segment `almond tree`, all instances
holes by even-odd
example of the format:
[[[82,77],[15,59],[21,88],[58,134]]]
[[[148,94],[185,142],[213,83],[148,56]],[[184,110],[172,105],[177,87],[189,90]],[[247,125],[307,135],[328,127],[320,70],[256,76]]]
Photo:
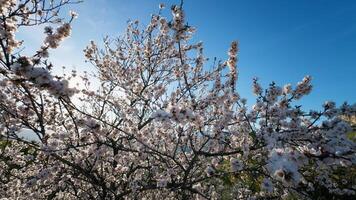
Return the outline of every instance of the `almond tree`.
[[[356,106],[344,104],[338,109],[333,102],[325,102],[322,111],[304,111],[296,102],[311,91],[311,77],[307,76],[293,88],[290,84],[280,87],[273,82],[264,90],[255,78],[253,82],[253,91],[256,95],[256,102],[250,109],[237,92],[238,84],[238,42],[232,42],[226,61],[209,62],[203,53],[203,44],[189,41],[196,29],[186,24],[182,6],[171,6],[172,18],[167,18],[160,14],[165,10],[161,4],[159,13],[152,16],[149,24],[144,29],[137,20],[129,22],[125,34],[117,38],[105,38],[101,46],[92,41],[84,51],[87,61],[96,67],[96,77],[82,76],[83,89],[69,87],[67,82],[79,75],[74,72],[69,76],[56,76],[52,73],[48,50],[60,47],[60,42],[71,34],[70,24],[77,14],[73,13],[67,21],[59,17],[58,12],[62,6],[76,2],[69,0],[37,0],[29,1],[1,0],[0,9],[0,75],[0,131],[1,135],[0,156],[0,196],[11,199],[180,199],[249,199],[276,199],[289,197],[311,199],[322,197],[347,198],[355,197],[355,144],[345,137],[351,127],[338,116],[355,114]],[[19,27],[44,24],[52,25],[45,28],[46,37],[41,48],[32,55],[21,55],[22,42],[16,40],[15,33]],[[37,140],[32,142],[20,137],[19,132],[24,129],[29,129],[37,136]],[[94,90],[90,85],[89,79],[99,82]]]

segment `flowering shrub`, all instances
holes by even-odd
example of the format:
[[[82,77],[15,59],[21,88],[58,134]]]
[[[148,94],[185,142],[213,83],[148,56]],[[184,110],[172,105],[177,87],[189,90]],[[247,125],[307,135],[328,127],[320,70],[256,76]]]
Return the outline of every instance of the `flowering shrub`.
[[[73,77],[61,77],[52,75],[48,49],[59,47],[62,40],[70,35],[71,29],[70,24],[77,14],[72,12],[67,22],[56,14],[60,7],[74,2],[70,0],[47,0],[25,1],[0,0],[0,88],[0,133],[1,137],[0,154],[0,196],[6,199],[188,199],[242,199],[295,198],[299,199],[332,198],[355,198],[355,181],[356,169],[355,144],[346,137],[351,128],[340,116],[355,115],[356,106],[344,104],[338,109],[333,102],[325,102],[322,111],[304,111],[295,102],[312,91],[311,77],[307,76],[295,86],[289,84],[281,87],[273,83],[264,89],[255,78],[253,82],[253,92],[257,95],[255,104],[249,108],[245,99],[240,97],[236,89],[238,85],[238,42],[232,42],[227,61],[214,62],[214,67],[208,69],[203,65],[208,62],[203,53],[203,44],[189,41],[195,31],[193,27],[186,25],[182,6],[172,6],[172,20],[160,15],[152,15],[150,22],[143,30],[138,21],[129,22],[125,34],[115,40],[105,39],[102,46],[92,41],[84,51],[87,60],[97,68],[97,78],[100,83],[97,90],[90,89],[88,77],[83,77],[84,89],[69,88],[67,80]],[[23,44],[16,40],[15,33],[19,26],[45,24],[52,25],[45,28],[46,37],[41,48],[32,57],[15,51]],[[18,136],[23,129],[31,130],[39,138],[32,142]]]

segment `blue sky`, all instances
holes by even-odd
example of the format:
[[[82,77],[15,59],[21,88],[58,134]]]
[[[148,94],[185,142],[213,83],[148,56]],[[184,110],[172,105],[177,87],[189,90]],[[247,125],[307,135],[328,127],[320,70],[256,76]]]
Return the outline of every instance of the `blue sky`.
[[[356,102],[356,1],[350,0],[310,0],[273,0],[269,1],[259,0],[185,0],[184,5],[188,23],[198,29],[194,40],[203,41],[205,46],[205,52],[208,57],[226,58],[226,53],[232,40],[238,40],[240,44],[239,78],[238,91],[252,103],[254,97],[251,92],[252,78],[257,76],[265,86],[272,81],[282,84],[290,83],[294,84],[301,80],[305,75],[312,75],[314,88],[311,95],[303,99],[301,103],[307,108],[319,108],[322,103],[327,100],[334,100],[339,104],[346,100],[351,103]],[[157,13],[159,3],[164,3],[167,7],[165,14],[170,14],[169,5],[179,4],[180,0],[86,0],[85,2],[70,8],[79,12],[79,18],[74,22],[73,35],[63,43],[63,47],[53,52],[52,61],[59,68],[64,65],[82,70],[91,70],[87,63],[83,62],[84,58],[82,51],[90,40],[100,41],[104,36],[118,36],[123,32],[128,19],[137,19],[145,23],[149,18],[151,13]],[[28,32],[20,32],[20,37],[27,41],[28,50],[40,45],[42,35],[42,29],[33,29]]]

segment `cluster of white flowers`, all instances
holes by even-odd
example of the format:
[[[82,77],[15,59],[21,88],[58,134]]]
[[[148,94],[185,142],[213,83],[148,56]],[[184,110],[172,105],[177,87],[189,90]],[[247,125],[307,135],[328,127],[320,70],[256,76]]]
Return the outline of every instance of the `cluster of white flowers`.
[[[169,31],[169,27],[166,19],[162,17],[161,17],[159,21],[160,27],[160,31],[163,35],[167,35]]]
[[[6,48],[6,52],[4,52],[8,54],[10,53],[20,45],[21,43],[20,41],[16,40],[15,36],[15,32],[17,31],[16,19],[15,17],[11,17],[9,18],[1,18],[0,21],[0,40],[1,40],[5,41],[7,45]],[[1,6],[0,8],[0,14],[1,12]],[[1,59],[1,55],[0,57]]]
[[[182,9],[178,6],[172,6],[173,23],[173,28],[178,32],[179,32],[183,31],[184,25],[184,13]],[[177,39],[179,39],[178,37]]]
[[[253,85],[252,90],[255,95],[261,95],[263,91],[262,92],[262,88],[261,86],[258,82],[258,78],[254,78],[253,81]]]
[[[19,75],[27,80],[31,81],[33,83],[39,87],[44,88],[45,88],[52,94],[58,96],[70,96],[74,94],[76,90],[74,89],[69,88],[68,83],[68,81],[64,80],[56,80],[50,73],[47,69],[40,67],[34,67],[33,63],[30,58],[26,57],[20,57],[11,67],[12,71],[17,75]]]
[[[73,19],[78,18],[78,13],[76,13],[76,12],[71,10],[69,13],[69,14],[72,18]]]
[[[71,33],[71,25],[68,23],[64,23],[64,24],[58,27],[55,32],[53,31],[52,27],[49,27],[49,26],[45,28],[45,32],[47,35],[45,39],[44,43],[49,46],[49,47],[54,49],[58,47],[61,41],[67,37],[69,37]]]
[[[238,59],[237,61],[238,43],[235,41],[233,42],[232,43],[228,53],[229,57],[229,58],[227,62],[227,66],[229,67],[230,71],[230,83],[231,87],[235,88],[235,84],[237,80],[238,75],[237,72],[237,66],[236,66]]]
[[[0,0],[0,14],[6,14],[6,13],[8,10],[9,9],[14,6],[16,5],[16,0]]]
[[[298,83],[296,88],[293,92],[294,97],[295,99],[299,99],[304,96],[309,94],[311,92],[312,88],[311,82],[311,78],[310,76],[306,76],[302,81]]]
[[[271,103],[274,103],[277,99],[282,93],[282,88],[280,88],[280,87],[273,84],[272,83],[268,90],[266,97],[267,101]]]
[[[267,166],[271,174],[273,174],[276,179],[281,181],[285,184],[290,185],[296,185],[300,182],[302,177],[298,170],[301,165],[303,162],[302,156],[297,151],[290,148],[280,149],[282,148],[276,148],[271,151],[268,162]]]
[[[292,89],[291,84],[286,84],[283,88],[283,94],[286,95],[290,94],[292,91]]]
[[[176,106],[170,106],[168,110],[168,112],[163,110],[158,110],[151,114],[151,118],[155,118],[155,119],[163,121],[166,120],[171,119],[178,122],[182,122],[188,120],[195,120],[196,118],[196,117],[191,109],[187,108],[180,107]]]

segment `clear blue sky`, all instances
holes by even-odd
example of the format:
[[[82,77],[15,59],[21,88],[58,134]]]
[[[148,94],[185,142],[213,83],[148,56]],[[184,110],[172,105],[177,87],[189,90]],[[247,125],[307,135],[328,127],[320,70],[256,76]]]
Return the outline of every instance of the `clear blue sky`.
[[[198,28],[194,39],[203,41],[205,45],[205,52],[208,57],[226,58],[226,53],[232,40],[238,40],[240,44],[240,58],[239,67],[240,73],[238,89],[242,95],[252,101],[251,86],[252,78],[258,76],[265,86],[273,80],[280,84],[290,83],[294,84],[301,80],[304,75],[313,75],[314,92],[301,102],[308,108],[319,108],[322,103],[327,100],[334,100],[339,104],[345,101],[352,103],[356,102],[356,0],[334,0],[268,0],[184,0],[184,6],[189,24]],[[151,13],[156,13],[160,2],[166,3],[167,8],[165,13],[170,14],[169,5],[179,4],[179,0],[164,1],[152,0],[87,0],[83,3],[71,8],[79,12],[79,17],[74,23],[73,36],[64,42],[63,48],[54,52],[53,62],[58,65],[74,66],[81,71],[87,69],[88,64],[83,62],[82,50],[90,40],[100,41],[104,35],[117,36],[123,32],[127,19],[137,19],[147,23]],[[31,43],[38,40],[38,34],[43,30],[35,30],[21,36],[25,39],[31,38]]]

